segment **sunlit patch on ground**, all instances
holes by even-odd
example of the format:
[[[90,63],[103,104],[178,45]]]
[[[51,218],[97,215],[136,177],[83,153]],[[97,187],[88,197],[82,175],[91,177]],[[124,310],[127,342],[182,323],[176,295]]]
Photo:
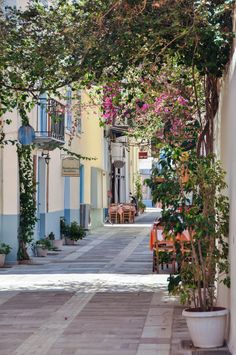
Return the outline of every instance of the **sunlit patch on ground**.
[[[85,292],[108,292],[106,291],[115,292],[153,292],[161,289],[166,289],[168,275],[132,275],[104,273],[105,274],[94,274],[42,274],[0,275],[1,291],[46,290],[62,290]]]

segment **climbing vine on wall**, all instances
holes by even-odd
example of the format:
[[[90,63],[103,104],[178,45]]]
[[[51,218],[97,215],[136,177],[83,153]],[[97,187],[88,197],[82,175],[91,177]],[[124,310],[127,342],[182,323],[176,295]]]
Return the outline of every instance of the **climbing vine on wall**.
[[[29,256],[27,252],[27,246],[32,240],[34,232],[34,228],[37,221],[36,215],[36,211],[35,194],[36,191],[33,173],[32,146],[28,145],[23,146],[18,143],[17,148],[19,171],[20,200],[20,216],[18,238],[19,242],[18,255],[17,254],[18,260],[29,260]]]

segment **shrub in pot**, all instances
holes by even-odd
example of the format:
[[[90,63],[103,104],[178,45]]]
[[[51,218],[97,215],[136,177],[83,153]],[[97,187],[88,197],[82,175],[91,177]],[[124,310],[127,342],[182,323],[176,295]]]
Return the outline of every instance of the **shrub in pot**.
[[[51,247],[54,249],[60,249],[62,247],[63,243],[64,242],[60,239],[55,239],[55,234],[52,232],[50,232],[48,236],[48,240],[49,239],[51,243]]]
[[[51,247],[51,243],[49,239],[45,238],[37,241],[33,244],[33,246],[35,253],[38,257],[43,257],[47,256],[48,251]]]
[[[2,242],[0,242],[0,267],[3,267],[5,262],[5,258],[10,252],[12,248],[7,244]]]
[[[141,201],[138,201],[138,210],[141,214],[144,213],[145,209],[146,209],[146,205]]]
[[[77,241],[84,238],[86,236],[86,232],[84,228],[77,223],[79,222],[73,221],[70,225],[68,232],[68,234],[66,237],[66,244],[71,245],[73,245],[75,241]]]
[[[223,346],[226,324],[227,310],[216,306],[216,293],[219,280],[229,287],[228,264],[228,245],[227,241],[228,231],[229,209],[228,199],[223,192],[226,187],[223,170],[220,163],[216,161],[214,156],[198,157],[192,152],[185,163],[188,169],[188,179],[183,180],[181,175],[182,153],[180,149],[169,151],[169,155],[164,164],[165,182],[156,186],[155,193],[156,199],[161,202],[163,207],[162,218],[165,234],[174,238],[176,243],[183,244],[177,237],[184,231],[188,231],[189,239],[185,248],[178,248],[179,252],[177,256],[178,262],[178,274],[170,277],[169,291],[180,296],[180,301],[189,307],[182,312],[186,319],[194,346],[207,348]]]
[[[61,217],[60,220],[60,235],[63,242],[65,245],[65,238],[69,236],[69,232],[70,226],[66,221],[64,217]]]

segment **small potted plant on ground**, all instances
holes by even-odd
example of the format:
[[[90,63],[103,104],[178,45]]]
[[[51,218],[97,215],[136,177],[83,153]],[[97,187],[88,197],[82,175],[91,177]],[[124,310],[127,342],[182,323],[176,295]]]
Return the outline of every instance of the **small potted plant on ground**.
[[[8,255],[10,252],[12,248],[9,245],[2,242],[0,242],[0,267],[3,267],[5,263],[5,259],[6,255]]]
[[[34,243],[33,242],[33,247],[36,255],[39,257],[46,257],[48,253],[48,251],[51,247],[51,243],[49,239],[46,238],[44,239],[39,240]]]
[[[75,221],[73,221],[69,227],[68,236],[66,236],[66,244],[69,245],[74,245],[74,242],[80,240],[78,239],[82,239],[86,236],[86,232],[85,229],[81,226]]]
[[[138,212],[141,214],[143,214],[146,208],[146,206],[142,201],[138,201]]]
[[[224,180],[224,173],[219,162],[216,162],[214,156],[198,157],[194,154],[189,156],[189,161],[185,163],[188,169],[188,178],[186,182],[181,179],[181,153],[175,151],[169,160],[170,164],[170,170],[165,161],[165,182],[157,186],[155,193],[156,198],[160,200],[163,206],[162,219],[165,234],[172,237],[180,245],[178,259],[178,274],[170,277],[169,289],[175,294],[179,295],[181,303],[189,305],[182,313],[186,320],[194,346],[204,348],[222,347],[224,341],[226,325],[227,309],[218,306],[216,296],[217,285],[220,281],[229,287],[228,264],[228,245],[227,241],[228,231],[229,209],[228,199],[223,193],[226,187]],[[188,231],[187,247],[179,237],[184,231]]]
[[[63,217],[61,217],[60,220],[60,234],[62,242],[64,245],[66,242],[66,237],[68,237],[69,233],[70,226],[66,222],[65,218]]]
[[[55,239],[55,234],[52,232],[50,232],[48,236],[49,241],[50,240],[52,248],[55,249],[60,249],[62,247],[63,243],[62,239]]]

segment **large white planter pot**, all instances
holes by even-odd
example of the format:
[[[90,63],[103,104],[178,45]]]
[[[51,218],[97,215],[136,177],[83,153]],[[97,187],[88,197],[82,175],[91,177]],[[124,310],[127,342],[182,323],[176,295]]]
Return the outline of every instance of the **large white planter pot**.
[[[5,259],[6,255],[4,254],[0,254],[0,267],[3,267],[5,263]]]
[[[224,342],[228,310],[221,308],[216,310],[207,312],[198,312],[192,311],[185,309],[182,314],[186,318],[187,324],[193,345],[196,347],[205,348],[212,348],[221,347]]]

